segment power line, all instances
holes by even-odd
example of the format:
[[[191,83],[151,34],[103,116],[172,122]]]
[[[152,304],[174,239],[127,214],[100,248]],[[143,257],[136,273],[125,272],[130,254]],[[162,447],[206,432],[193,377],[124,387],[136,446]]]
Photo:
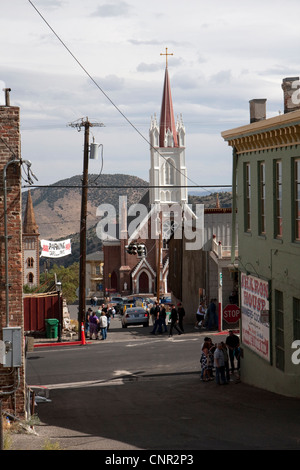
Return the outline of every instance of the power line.
[[[112,185],[106,186],[96,186],[98,185],[91,186],[87,185],[83,187],[90,189],[99,189],[97,190],[106,189],[148,189],[152,188],[165,189],[170,189],[170,186],[164,186],[150,185],[146,186],[142,185],[134,185],[130,186],[118,185],[110,186]],[[231,188],[233,185],[179,185],[173,186],[172,184],[172,188],[204,188],[202,189],[211,188]],[[61,188],[65,189],[70,188],[75,188],[82,189],[82,185],[36,185],[34,184],[29,186],[27,185],[22,186],[22,188],[34,187],[35,188]]]
[[[177,168],[148,141],[148,140],[136,127],[118,107],[104,91],[96,81],[87,70],[76,57],[69,48],[52,27],[37,8],[31,0],[28,0],[31,5],[35,10],[48,27],[53,33],[59,41],[89,78],[114,107],[123,117],[127,122],[146,142],[153,149],[171,166],[183,176],[193,183],[197,184],[188,177]]]

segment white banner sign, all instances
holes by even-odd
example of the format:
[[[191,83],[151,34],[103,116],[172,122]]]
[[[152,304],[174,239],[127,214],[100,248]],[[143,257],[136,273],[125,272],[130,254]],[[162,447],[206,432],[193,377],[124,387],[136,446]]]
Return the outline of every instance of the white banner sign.
[[[41,256],[53,258],[57,258],[65,256],[71,254],[71,241],[72,240],[68,239],[67,240],[59,241],[55,241],[41,240],[41,245],[42,249]]]
[[[241,308],[242,330],[242,342],[264,359],[270,361],[270,334],[269,323],[264,321],[264,313],[269,310],[269,303],[268,299],[269,295],[269,287],[268,282],[252,276],[241,273]]]

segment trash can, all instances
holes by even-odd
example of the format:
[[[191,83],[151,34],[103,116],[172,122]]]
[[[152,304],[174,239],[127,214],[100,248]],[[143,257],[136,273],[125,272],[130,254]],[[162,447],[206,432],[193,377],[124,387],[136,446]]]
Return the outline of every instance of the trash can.
[[[57,338],[58,334],[58,327],[59,321],[56,319],[47,319],[45,320],[46,324],[46,337],[49,338]]]

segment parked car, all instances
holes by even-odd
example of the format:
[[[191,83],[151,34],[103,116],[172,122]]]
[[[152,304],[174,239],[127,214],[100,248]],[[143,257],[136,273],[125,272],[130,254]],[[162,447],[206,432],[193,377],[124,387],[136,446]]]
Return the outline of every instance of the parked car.
[[[172,297],[167,296],[169,297],[164,297],[160,298],[160,303],[165,304],[170,304],[172,303],[171,298]]]
[[[149,326],[149,315],[147,311],[143,308],[141,307],[129,307],[128,309],[127,307],[121,320],[122,324],[122,328],[127,328],[127,326],[138,325],[142,325],[145,327]]]

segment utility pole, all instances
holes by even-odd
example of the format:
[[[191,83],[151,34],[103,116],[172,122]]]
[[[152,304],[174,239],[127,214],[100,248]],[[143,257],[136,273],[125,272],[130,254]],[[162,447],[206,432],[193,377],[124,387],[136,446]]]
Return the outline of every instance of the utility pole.
[[[81,325],[85,323],[86,299],[86,239],[87,225],[86,221],[87,217],[88,182],[88,173],[89,151],[89,133],[90,127],[104,127],[104,124],[100,123],[91,123],[87,118],[70,124],[71,127],[75,127],[79,131],[84,127],[84,144],[83,167],[82,190],[80,225],[80,252],[79,275],[79,298],[78,321],[78,327],[79,341],[81,338]]]

